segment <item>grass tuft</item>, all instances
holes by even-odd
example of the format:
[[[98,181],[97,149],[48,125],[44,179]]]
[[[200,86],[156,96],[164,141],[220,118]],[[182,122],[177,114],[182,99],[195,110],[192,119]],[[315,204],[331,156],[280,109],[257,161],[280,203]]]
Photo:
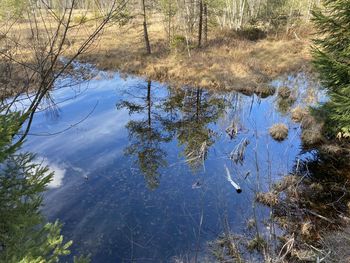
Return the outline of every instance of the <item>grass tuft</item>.
[[[291,117],[294,122],[298,123],[302,122],[303,118],[308,114],[308,111],[300,106],[298,106],[294,108],[291,111]]]
[[[274,124],[269,130],[269,132],[272,138],[278,141],[282,141],[286,139],[288,136],[289,129],[288,129],[287,125],[283,124],[284,123],[280,123],[278,124]]]
[[[281,87],[278,90],[278,96],[283,99],[288,99],[291,95],[291,90],[287,87],[283,87],[285,86]]]
[[[276,206],[279,202],[279,197],[277,193],[275,192],[270,192],[262,193],[264,192],[260,192],[256,194],[256,201],[262,204],[272,207],[272,206]]]

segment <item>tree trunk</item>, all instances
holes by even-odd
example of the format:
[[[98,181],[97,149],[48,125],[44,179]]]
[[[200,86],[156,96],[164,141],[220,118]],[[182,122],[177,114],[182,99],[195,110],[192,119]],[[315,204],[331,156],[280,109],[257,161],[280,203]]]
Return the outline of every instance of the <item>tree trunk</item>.
[[[198,47],[200,48],[202,45],[202,38],[203,22],[203,1],[201,0],[199,2],[199,17],[198,34]]]
[[[205,2],[204,7],[204,11],[203,9],[204,15],[204,42],[205,46],[207,44],[208,36],[208,14],[207,5]]]
[[[239,25],[239,29],[242,29],[243,23],[244,12],[245,10],[246,0],[242,0],[240,11],[240,18]]]
[[[146,49],[147,54],[151,54],[151,50],[149,38],[148,33],[147,23],[146,14],[145,0],[142,0],[143,15],[144,19],[143,24],[144,37]]]

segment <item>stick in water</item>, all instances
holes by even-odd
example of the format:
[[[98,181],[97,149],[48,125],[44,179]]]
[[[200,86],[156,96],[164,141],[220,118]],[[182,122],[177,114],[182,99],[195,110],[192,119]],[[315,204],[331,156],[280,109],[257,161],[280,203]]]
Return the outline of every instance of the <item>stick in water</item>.
[[[232,179],[230,172],[226,165],[225,166],[225,167],[227,175],[227,179],[235,189],[236,189],[237,193],[241,193],[242,191],[242,190],[239,185],[235,183]]]

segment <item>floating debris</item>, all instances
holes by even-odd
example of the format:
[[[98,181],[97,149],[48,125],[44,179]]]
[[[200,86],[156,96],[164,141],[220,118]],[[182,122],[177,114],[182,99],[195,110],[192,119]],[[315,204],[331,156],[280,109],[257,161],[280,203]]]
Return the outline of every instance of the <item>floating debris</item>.
[[[248,146],[250,142],[249,141],[247,138],[245,138],[241,140],[241,141],[235,148],[231,153],[230,155],[230,159],[237,163],[243,164],[245,151],[247,146]]]
[[[242,191],[241,187],[236,183],[233,181],[229,170],[225,164],[225,167],[227,175],[227,179],[235,189],[236,189],[237,193],[241,193]]]

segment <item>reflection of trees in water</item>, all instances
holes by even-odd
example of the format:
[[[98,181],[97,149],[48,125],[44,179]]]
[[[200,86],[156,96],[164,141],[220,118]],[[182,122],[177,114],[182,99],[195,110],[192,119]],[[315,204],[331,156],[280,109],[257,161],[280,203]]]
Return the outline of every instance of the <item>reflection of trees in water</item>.
[[[128,109],[130,114],[136,113],[142,117],[139,119],[131,120],[126,126],[129,132],[130,144],[125,150],[126,155],[134,155],[137,157],[136,162],[142,172],[145,176],[149,189],[156,189],[159,185],[159,178],[160,176],[159,169],[167,165],[165,158],[167,153],[161,148],[161,143],[168,142],[171,138],[163,132],[159,122],[159,115],[154,106],[154,101],[152,101],[157,99],[152,97],[152,88],[151,81],[148,81],[146,91],[146,95],[136,98],[131,98],[130,101],[125,100],[118,103],[117,108],[124,108]]]
[[[161,132],[155,129],[148,125],[147,121],[130,121],[127,125],[132,143],[125,149],[125,153],[129,155],[137,155],[137,163],[140,169],[145,176],[149,189],[156,189],[159,185],[159,176],[160,178],[159,168],[164,167],[168,164],[165,159],[166,153],[161,147],[161,143],[169,140]]]
[[[179,143],[185,147],[183,154],[192,168],[198,168],[206,156],[208,149],[214,142],[214,137],[215,133],[208,127],[210,123],[217,121],[224,110],[224,99],[214,96],[200,89],[180,89],[176,90],[170,89],[167,97],[160,98],[155,96],[152,92],[152,86],[149,80],[147,87],[140,87],[141,91],[125,100],[121,101],[117,105],[118,108],[126,108],[131,115],[135,113],[135,118],[129,122],[126,126],[129,132],[130,144],[125,150],[125,154],[137,156],[136,162],[142,172],[145,176],[149,187],[154,190],[159,184],[159,180],[160,174],[159,169],[167,165],[166,159],[166,153],[162,147],[162,144],[170,141],[176,136]],[[146,91],[146,94],[140,95]]]
[[[225,100],[221,98],[214,96],[207,92],[199,88],[195,89],[185,89],[177,90],[172,93],[164,104],[164,110],[169,113],[170,113],[171,119],[166,119],[164,122],[165,129],[175,134],[180,144],[184,146],[184,150],[183,154],[187,160],[191,167],[195,169],[199,167],[206,157],[209,148],[214,142],[215,133],[208,127],[210,123],[216,122],[223,112],[225,105]]]

